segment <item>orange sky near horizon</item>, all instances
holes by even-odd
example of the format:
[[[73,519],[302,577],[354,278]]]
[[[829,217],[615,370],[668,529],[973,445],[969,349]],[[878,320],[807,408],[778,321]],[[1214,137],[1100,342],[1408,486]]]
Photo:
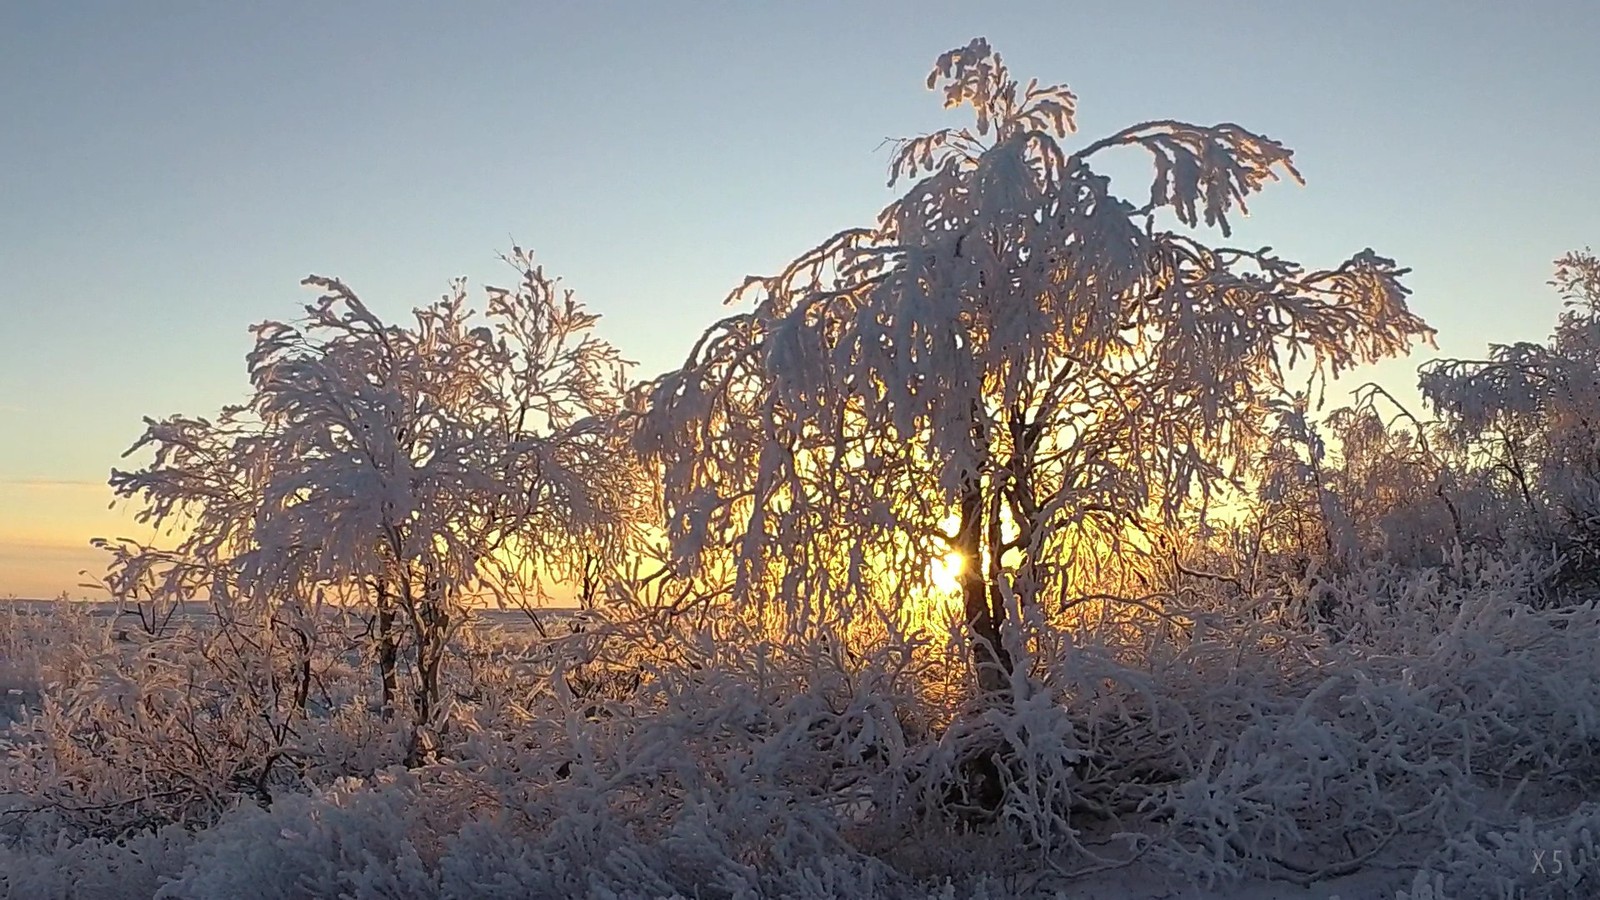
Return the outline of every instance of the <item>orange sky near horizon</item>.
[[[80,586],[102,573],[109,556],[89,545],[93,537],[148,536],[151,528],[135,523],[132,508],[119,504],[116,509],[108,508],[114,497],[108,484],[85,481],[0,480],[0,598],[12,594],[25,599],[52,599],[65,592],[72,598],[105,599],[92,589]],[[93,573],[88,577],[79,575],[84,570]]]
[[[156,528],[135,521],[138,502],[115,499],[109,485],[85,481],[0,480],[0,599],[54,600],[64,594],[72,600],[107,600],[110,596],[90,585],[104,573],[111,556],[91,545],[93,537],[128,537],[151,542],[156,536]],[[571,584],[548,585],[550,605],[570,605],[576,596]],[[168,547],[172,541],[154,541]]]

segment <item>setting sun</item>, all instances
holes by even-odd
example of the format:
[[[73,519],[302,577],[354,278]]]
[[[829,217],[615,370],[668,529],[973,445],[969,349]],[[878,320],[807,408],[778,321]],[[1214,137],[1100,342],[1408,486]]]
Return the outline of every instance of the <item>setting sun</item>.
[[[965,560],[957,551],[951,551],[944,556],[930,563],[930,576],[932,584],[940,593],[953,595],[959,591],[959,577],[964,568]]]

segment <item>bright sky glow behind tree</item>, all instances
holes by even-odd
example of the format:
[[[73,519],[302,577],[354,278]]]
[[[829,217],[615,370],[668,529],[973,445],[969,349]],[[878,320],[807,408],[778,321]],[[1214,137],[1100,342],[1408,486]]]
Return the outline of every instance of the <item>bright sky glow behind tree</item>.
[[[1347,3],[1285,9],[1265,2],[1086,8],[1074,5],[824,4],[803,7],[345,4],[260,7],[12,4],[0,9],[0,466],[0,594],[48,595],[77,584],[77,570],[104,564],[87,540],[137,530],[107,505],[106,476],[148,415],[214,409],[243,396],[250,323],[296,314],[308,272],[341,277],[388,320],[439,296],[454,275],[504,285],[516,276],[494,256],[520,242],[603,317],[598,328],[649,376],[677,364],[744,275],[772,271],[831,232],[868,223],[887,200],[888,139],[947,125],[921,81],[932,55],[985,34],[1015,70],[1066,81],[1081,98],[1080,133],[1093,136],[1151,117],[1237,122],[1291,146],[1308,187],[1278,186],[1255,201],[1232,242],[1320,261],[1368,245],[1410,267],[1411,307],[1438,329],[1441,354],[1481,358],[1486,341],[1543,340],[1561,302],[1544,284],[1556,255],[1600,239],[1600,182],[1592,163],[1600,132],[1600,65],[1593,53],[1600,6],[1577,1],[1526,5]],[[1411,398],[1416,359],[1383,366],[1376,374]]]

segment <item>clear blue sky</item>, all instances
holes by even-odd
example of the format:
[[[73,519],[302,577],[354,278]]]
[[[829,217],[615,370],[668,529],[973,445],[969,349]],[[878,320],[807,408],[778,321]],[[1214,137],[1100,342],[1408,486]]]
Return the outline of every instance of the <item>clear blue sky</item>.
[[[1543,284],[1558,253],[1600,240],[1600,2],[1559,3],[900,3],[710,4],[17,2],[0,5],[0,594],[54,594],[99,560],[83,546],[92,535],[135,531],[106,507],[105,475],[149,415],[206,414],[242,396],[249,323],[295,314],[308,272],[341,276],[392,318],[441,293],[450,278],[505,279],[495,254],[517,239],[605,317],[601,327],[648,375],[676,364],[742,275],[769,271],[839,228],[867,222],[886,199],[884,138],[918,134],[951,121],[922,81],[938,53],[986,34],[1019,76],[1067,82],[1079,93],[1084,141],[1148,117],[1238,122],[1293,146],[1309,187],[1278,186],[1259,202],[1235,242],[1270,245],[1312,264],[1331,264],[1368,245],[1413,267],[1414,306],[1439,329],[1442,353],[1479,356],[1486,341],[1543,338],[1559,306]],[[1412,362],[1380,370],[1386,381],[1409,384]],[[1145,187],[1117,179],[1133,197]]]

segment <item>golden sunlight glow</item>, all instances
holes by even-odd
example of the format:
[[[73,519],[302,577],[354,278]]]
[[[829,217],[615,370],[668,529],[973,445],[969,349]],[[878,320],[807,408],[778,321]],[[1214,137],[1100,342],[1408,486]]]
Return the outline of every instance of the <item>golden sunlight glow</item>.
[[[962,608],[960,577],[970,563],[958,550],[951,548],[944,555],[932,558],[928,563],[927,574],[930,591],[902,606],[914,622],[939,629],[946,629],[960,616]],[[954,534],[960,523],[960,517],[952,512],[940,524],[940,530],[946,534]]]
[[[959,590],[959,577],[965,567],[965,558],[953,549],[943,557],[932,561],[930,565],[930,579],[934,587],[942,594],[956,594]]]
[[[911,623],[941,631],[947,631],[960,617],[962,605],[959,579],[968,562],[959,552],[952,550],[943,556],[932,559],[928,565],[928,580],[931,590],[900,607]]]

